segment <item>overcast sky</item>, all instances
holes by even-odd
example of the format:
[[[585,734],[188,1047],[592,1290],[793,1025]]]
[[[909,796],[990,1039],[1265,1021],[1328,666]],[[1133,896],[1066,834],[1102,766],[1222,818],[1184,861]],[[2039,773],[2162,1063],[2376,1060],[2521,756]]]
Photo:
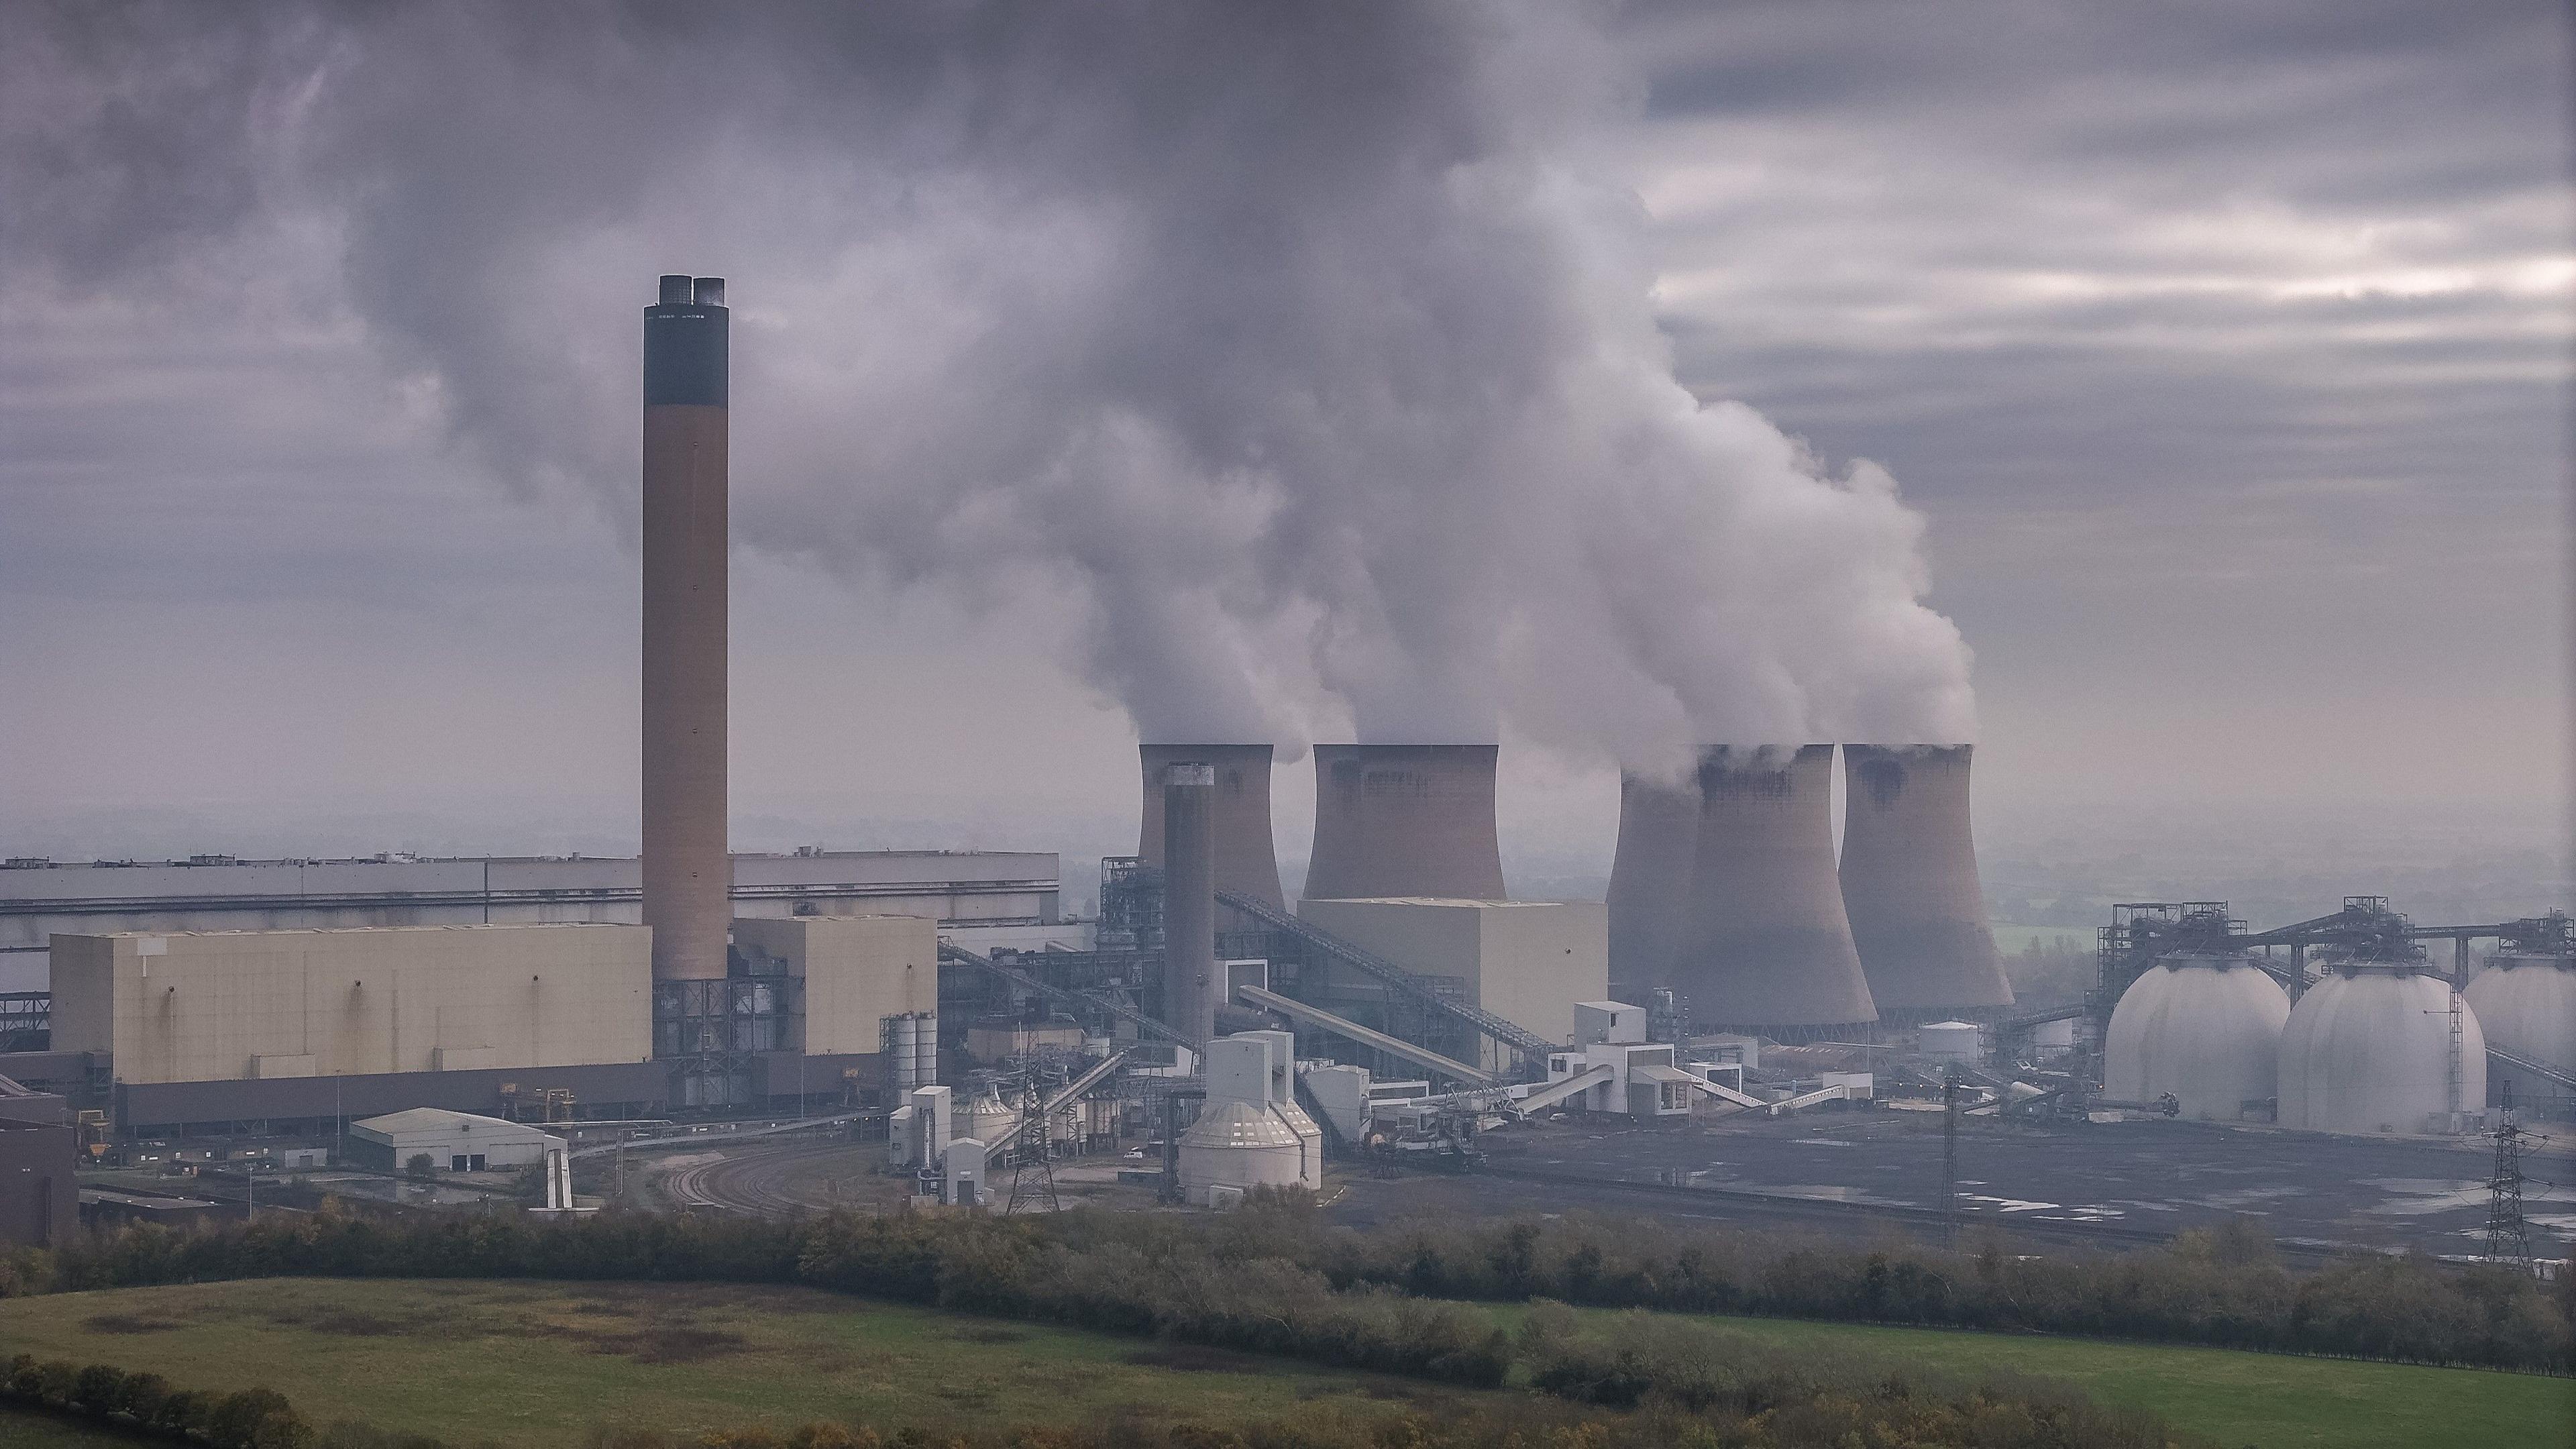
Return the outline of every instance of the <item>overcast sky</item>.
[[[1807,447],[1823,477],[1880,464],[1921,519],[1926,596],[1972,651],[1986,831],[2025,838],[2206,800],[2284,841],[2347,808],[2482,814],[2523,839],[2555,835],[2566,790],[2568,385],[2571,347],[2570,38],[2563,4],[1798,4],[1610,11],[1578,118],[1539,127],[1544,161],[1641,207],[1652,311],[1679,381],[1704,402],[1741,401]],[[560,125],[541,106],[391,98],[359,124],[327,88],[355,41],[334,17],[168,37],[150,13],[74,37],[21,6],[7,31],[10,90],[58,119],[38,128],[0,99],[0,155],[79,225],[0,236],[0,850],[43,855],[632,848],[636,694],[634,492],[495,457],[517,433],[459,431],[461,408],[553,420],[541,370],[476,404],[376,267],[441,267],[368,236],[382,174],[316,161],[288,187],[256,159],[228,172],[186,148],[317,125],[298,154],[387,154],[453,127],[451,196]],[[737,462],[736,505],[762,519],[734,565],[736,844],[1016,845],[1098,855],[1132,827],[1135,729],[1102,678],[1096,620],[953,559],[935,588],[888,565],[826,571],[800,544],[787,487]],[[752,152],[777,136],[775,247],[750,248],[667,197],[668,236],[628,219],[590,251],[525,242],[530,274],[585,278],[616,301],[510,341],[521,359],[560,342],[567,377],[623,355],[657,270],[726,271],[755,338],[761,299],[841,297],[853,336],[882,332],[814,216],[850,178],[819,164],[794,89],[704,117]],[[1505,704],[1507,855],[1606,871],[1616,785],[1597,753],[1531,744]],[[634,60],[655,17],[566,10],[534,68],[499,82],[572,98]],[[1321,95],[1259,113],[1282,132],[1416,121]],[[564,432],[631,449],[632,422],[568,384]],[[829,381],[782,377],[798,405],[736,420],[787,432],[834,411]],[[1236,109],[1208,164],[1281,164]],[[144,188],[83,187],[85,168],[167,149]],[[911,101],[891,61],[816,83],[840,91]],[[1309,807],[1302,771],[1282,773],[1280,811],[1292,851]],[[1049,368],[1084,367],[1080,333],[1036,346]],[[965,452],[983,441],[966,427],[920,445]],[[905,419],[834,415],[857,438]],[[509,308],[509,296],[454,295],[456,309]],[[1296,716],[1325,738],[1348,716]]]

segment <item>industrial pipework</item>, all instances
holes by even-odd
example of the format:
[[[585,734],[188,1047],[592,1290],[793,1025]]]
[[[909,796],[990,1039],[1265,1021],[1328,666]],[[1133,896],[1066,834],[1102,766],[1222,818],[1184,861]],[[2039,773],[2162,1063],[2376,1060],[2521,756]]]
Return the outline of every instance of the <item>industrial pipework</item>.
[[[1876,1010],[1848,924],[1833,851],[1830,808],[1832,745],[1710,750],[1699,771],[1701,804],[1689,923],[1673,974],[1673,989],[1689,998],[1694,1025],[1771,1029],[1859,1025],[1876,1020]]]
[[[1917,1018],[2007,1006],[2015,999],[1996,952],[1980,883],[1970,818],[1970,745],[1891,747],[1845,744],[1846,812],[1839,872],[1843,902],[1872,998],[1884,1018]]]
[[[727,844],[729,317],[721,278],[664,275],[657,302],[644,312],[642,603],[641,909],[643,923],[652,928],[652,972],[657,980],[713,979],[726,976],[731,883]]]
[[[1442,744],[1437,745],[1319,745],[1314,748],[1317,786],[1313,849],[1303,894],[1306,899],[1409,897],[1504,900],[1495,807],[1497,746]]]

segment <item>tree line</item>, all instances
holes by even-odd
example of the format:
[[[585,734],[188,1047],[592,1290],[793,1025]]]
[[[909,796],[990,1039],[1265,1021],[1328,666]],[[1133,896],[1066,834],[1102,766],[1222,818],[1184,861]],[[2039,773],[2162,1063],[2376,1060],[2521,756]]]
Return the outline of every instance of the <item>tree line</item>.
[[[1859,1245],[1631,1218],[1464,1219],[1369,1230],[1329,1226],[1301,1195],[1268,1193],[1222,1217],[1072,1211],[1033,1219],[934,1211],[871,1216],[840,1212],[794,1221],[622,1213],[548,1222],[518,1216],[375,1219],[328,1212],[181,1232],[145,1224],[0,1259],[0,1294],[279,1275],[803,1283],[876,1297],[1398,1371],[1474,1386],[1498,1382],[1511,1355],[1481,1316],[1435,1300],[1556,1301],[1575,1305],[2054,1333],[2548,1372],[2575,1368],[2571,1283],[2549,1288],[2510,1268],[2367,1255],[2304,1272],[2285,1267],[2250,1227],[2188,1233],[2168,1248],[2115,1254],[2020,1255],[1997,1237],[1957,1254],[1901,1242]]]

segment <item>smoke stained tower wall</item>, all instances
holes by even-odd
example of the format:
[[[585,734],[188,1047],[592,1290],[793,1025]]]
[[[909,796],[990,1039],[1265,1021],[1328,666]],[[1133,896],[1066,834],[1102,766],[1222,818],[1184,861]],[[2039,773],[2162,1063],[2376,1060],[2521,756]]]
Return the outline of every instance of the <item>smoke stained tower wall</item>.
[[[1831,811],[1832,745],[1808,745],[1791,753],[1783,748],[1711,750],[1699,770],[1701,804],[1689,922],[1672,977],[1674,988],[1689,998],[1693,1021],[1704,1025],[1779,1028],[1835,1026],[1871,1022],[1877,1014],[1846,917],[1833,849]]]
[[[1165,850],[1164,803],[1165,771],[1175,763],[1202,763],[1212,767],[1214,795],[1211,810],[1216,888],[1284,907],[1271,822],[1272,745],[1177,745],[1148,743],[1140,745],[1143,787],[1139,856],[1149,866],[1163,866]]]
[[[719,979],[726,974],[732,886],[727,834],[729,447],[729,321],[721,278],[662,277],[659,303],[645,310],[642,571],[641,911],[651,930],[655,979]]]
[[[1304,899],[1407,897],[1504,900],[1495,805],[1498,746],[1443,744],[1439,745],[1316,745],[1316,824]]]
[[[2006,1006],[2015,999],[1996,952],[1980,884],[1970,816],[1970,745],[1898,747],[1845,745],[1846,801],[1844,839],[1839,871],[1849,925],[1879,1011],[1892,1017]]]
[[[1162,791],[1165,897],[1164,1022],[1196,1044],[1213,1038],[1218,1000],[1214,902],[1216,859],[1213,813],[1217,791],[1213,766],[1184,762],[1166,766]]]
[[[1668,985],[1688,920],[1701,804],[1695,777],[1676,785],[1628,771],[1622,775],[1620,813],[1615,856],[1607,892],[1609,980],[1628,989]]]

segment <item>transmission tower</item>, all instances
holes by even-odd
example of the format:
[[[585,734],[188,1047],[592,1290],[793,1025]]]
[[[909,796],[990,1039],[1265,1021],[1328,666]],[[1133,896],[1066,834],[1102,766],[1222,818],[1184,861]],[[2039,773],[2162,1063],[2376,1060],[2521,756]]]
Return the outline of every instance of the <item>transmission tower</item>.
[[[2494,1130],[2495,1150],[2486,1233],[2488,1258],[2492,1261],[2514,1263],[2529,1272],[2533,1265],[2524,1208],[2523,1192],[2526,1180],[2521,1161],[2524,1149],[2539,1140],[2525,1134],[2513,1120],[2509,1087],[2500,1125]]]
[[[1020,1210],[1025,1192],[1031,1211],[1055,1212],[1061,1209],[1053,1174],[1050,1133],[1052,1115],[1045,1107],[1046,1078],[1037,1062],[1024,1062],[1021,1081],[1020,1126],[1014,1145],[1017,1155],[1011,1193],[1005,1205],[1005,1216]],[[1031,1182],[1033,1166],[1036,1180]]]

